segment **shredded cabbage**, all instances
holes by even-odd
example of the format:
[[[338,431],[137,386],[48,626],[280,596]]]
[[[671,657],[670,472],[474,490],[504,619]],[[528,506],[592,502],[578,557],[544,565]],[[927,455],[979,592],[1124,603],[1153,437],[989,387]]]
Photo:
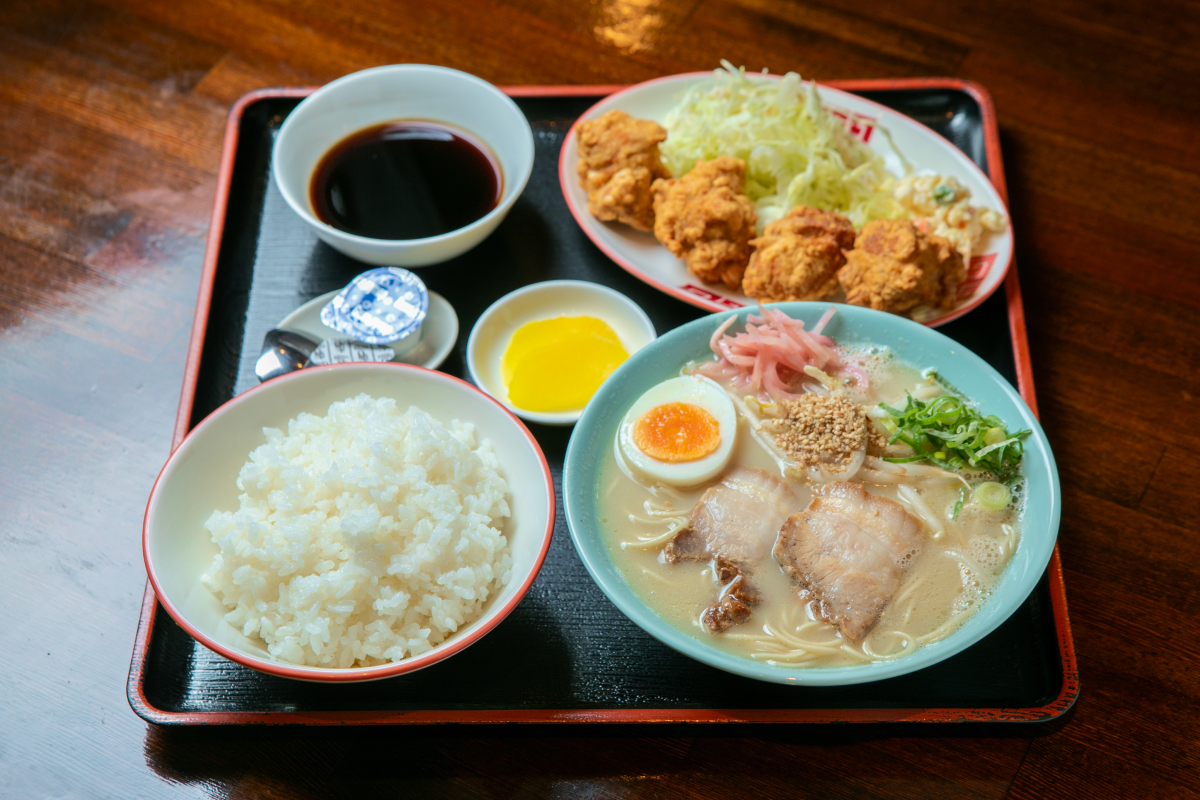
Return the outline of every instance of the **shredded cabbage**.
[[[871,220],[908,216],[892,195],[896,179],[886,168],[882,158],[846,132],[843,122],[825,109],[812,82],[803,83],[797,73],[789,73],[780,80],[750,75],[723,60],[723,68],[714,71],[713,79],[693,86],[663,120],[669,136],[659,148],[671,173],[678,178],[692,169],[697,160],[710,160],[719,156],[734,156],[747,162],[746,195],[756,203],[759,229],[784,215],[789,209],[802,204],[843,213],[857,229]]]

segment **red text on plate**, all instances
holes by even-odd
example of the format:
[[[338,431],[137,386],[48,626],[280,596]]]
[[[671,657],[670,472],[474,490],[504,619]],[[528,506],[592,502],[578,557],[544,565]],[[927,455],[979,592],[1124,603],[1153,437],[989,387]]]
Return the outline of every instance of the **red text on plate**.
[[[701,287],[690,284],[686,284],[679,287],[684,291],[706,300],[730,309],[742,308],[743,304],[732,299],[718,295]]]
[[[996,253],[984,255],[974,256],[970,259],[970,263],[966,278],[957,288],[957,298],[961,300],[971,297],[989,273],[997,257]]]
[[[842,120],[846,131],[852,136],[864,142],[868,144],[874,130],[874,118],[856,113],[829,108],[830,113]]]

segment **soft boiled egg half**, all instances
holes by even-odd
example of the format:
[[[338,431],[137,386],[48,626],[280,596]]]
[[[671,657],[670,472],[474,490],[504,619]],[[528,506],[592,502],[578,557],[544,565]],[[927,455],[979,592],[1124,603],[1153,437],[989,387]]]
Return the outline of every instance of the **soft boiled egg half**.
[[[684,487],[696,485],[717,476],[729,463],[737,431],[737,415],[732,401],[723,389],[711,380],[700,376],[687,375],[665,381],[647,390],[630,408],[621,422],[619,440],[621,449],[630,466],[647,477],[670,485]]]

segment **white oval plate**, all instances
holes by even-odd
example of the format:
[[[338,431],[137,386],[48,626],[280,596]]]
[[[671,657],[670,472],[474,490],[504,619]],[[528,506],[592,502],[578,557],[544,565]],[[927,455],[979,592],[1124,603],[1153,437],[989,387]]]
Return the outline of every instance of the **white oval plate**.
[[[456,342],[459,328],[457,315],[450,303],[438,293],[430,291],[428,311],[421,330],[421,341],[413,348],[395,357],[392,361],[435,369],[441,365],[452,350]],[[340,290],[335,290],[312,300],[299,307],[280,322],[277,328],[301,333],[318,342],[330,337],[345,338],[345,334],[327,326],[320,319],[321,310]]]
[[[710,311],[722,311],[756,304],[755,300],[721,285],[704,284],[689,273],[683,263],[658,243],[653,234],[640,232],[622,224],[600,222],[588,212],[586,193],[579,184],[576,169],[578,152],[574,125],[568,133],[560,154],[559,175],[564,197],[571,212],[587,236],[616,263],[640,279],[681,300]],[[1007,207],[986,175],[949,141],[912,119],[862,97],[817,84],[824,105],[845,119],[850,132],[881,155],[893,173],[902,174],[896,148],[911,162],[915,174],[930,172],[953,176],[971,190],[973,203],[1000,211],[1007,217]],[[959,317],[980,304],[1000,286],[1012,260],[1013,242],[1010,222],[1003,233],[986,235],[979,252],[972,256],[966,281],[960,287],[959,306],[924,323],[933,328]],[[605,98],[585,112],[578,120],[594,119],[611,110],[620,109],[633,116],[660,122],[688,88],[713,76],[709,71],[664,77],[638,84]],[[878,126],[886,128],[895,146],[894,150],[887,136],[879,134]]]

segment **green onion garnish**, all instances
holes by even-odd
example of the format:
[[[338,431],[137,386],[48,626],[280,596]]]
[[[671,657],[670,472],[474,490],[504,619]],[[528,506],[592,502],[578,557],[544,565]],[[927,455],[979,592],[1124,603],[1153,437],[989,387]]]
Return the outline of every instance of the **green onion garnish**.
[[[909,393],[904,409],[896,409],[884,404],[879,404],[890,416],[882,421],[890,435],[889,444],[900,442],[910,446],[914,456],[884,459],[894,463],[924,461],[958,471],[989,473],[1005,484],[1015,478],[1023,453],[1022,441],[1031,431],[1023,430],[1009,434],[1002,420],[994,416],[983,416],[959,397],[947,394],[926,402],[914,399]]]
[[[986,482],[979,485],[974,491],[974,499],[987,509],[995,511],[1001,510],[1007,507],[1011,499],[1011,494],[1008,488],[1002,484],[995,482]]]
[[[966,487],[960,489],[960,496],[953,508],[950,518],[952,520],[956,520],[966,500]]]

